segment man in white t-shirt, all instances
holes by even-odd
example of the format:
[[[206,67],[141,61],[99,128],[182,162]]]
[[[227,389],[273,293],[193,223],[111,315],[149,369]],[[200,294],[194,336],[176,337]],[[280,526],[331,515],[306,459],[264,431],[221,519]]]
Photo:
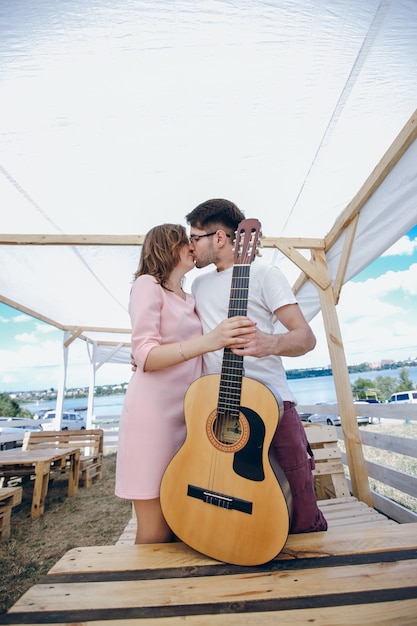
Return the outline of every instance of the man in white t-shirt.
[[[327,523],[317,506],[311,469],[313,464],[312,456],[301,420],[295,408],[295,400],[289,388],[281,356],[300,356],[315,348],[316,340],[297,303],[289,283],[278,268],[255,259],[250,268],[247,316],[257,323],[257,332],[241,353],[244,357],[244,374],[263,383],[282,398],[284,410],[272,442],[272,450],[289,483],[292,495],[291,533],[320,531],[327,530]],[[235,204],[225,199],[212,199],[201,204],[185,216],[190,228],[190,241],[196,265],[199,269],[214,263],[214,270],[202,273],[193,280],[192,290],[205,334],[228,316],[231,283],[234,261],[233,238],[238,225],[246,217]],[[220,373],[222,364],[223,350],[203,355],[203,372],[207,374]]]

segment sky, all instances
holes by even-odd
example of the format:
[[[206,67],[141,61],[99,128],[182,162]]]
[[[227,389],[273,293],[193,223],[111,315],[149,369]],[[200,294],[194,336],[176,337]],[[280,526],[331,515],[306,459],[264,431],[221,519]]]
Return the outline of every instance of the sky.
[[[417,357],[416,313],[417,309],[417,225],[381,256],[343,287],[341,299],[337,309],[348,364],[368,362],[374,363],[386,359],[398,361]],[[62,365],[62,331],[0,303],[0,392],[22,391],[57,388],[59,384]],[[313,351],[302,357],[284,359],[285,368],[292,369],[329,366],[329,357],[321,318],[320,314],[312,320],[311,325],[317,337],[317,346]],[[76,341],[71,345],[67,377],[67,388],[89,386],[90,368],[85,342]],[[96,385],[126,383],[130,377],[130,365],[106,364],[96,374]]]

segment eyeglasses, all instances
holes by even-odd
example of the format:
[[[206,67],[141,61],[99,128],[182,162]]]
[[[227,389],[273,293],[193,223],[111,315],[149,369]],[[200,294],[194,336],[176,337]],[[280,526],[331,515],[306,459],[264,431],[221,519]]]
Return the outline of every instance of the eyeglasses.
[[[201,238],[208,237],[215,235],[217,231],[214,231],[214,232],[203,234],[205,235],[191,235],[189,236],[189,240],[190,244],[192,244],[198,242]],[[230,238],[232,236],[226,233],[226,236]]]

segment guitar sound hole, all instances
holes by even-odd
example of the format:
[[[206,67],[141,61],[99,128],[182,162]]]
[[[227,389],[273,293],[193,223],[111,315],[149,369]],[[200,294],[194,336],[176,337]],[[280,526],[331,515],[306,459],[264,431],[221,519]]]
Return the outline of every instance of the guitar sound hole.
[[[230,416],[221,417],[217,416],[213,424],[213,429],[214,435],[219,442],[225,445],[234,445],[239,441],[242,435],[242,428],[240,420]]]
[[[209,418],[207,425],[207,432],[210,440],[215,447],[227,452],[235,452],[243,448],[248,440],[249,434],[249,426],[245,416],[240,413],[238,415],[230,413],[219,415],[215,411]]]

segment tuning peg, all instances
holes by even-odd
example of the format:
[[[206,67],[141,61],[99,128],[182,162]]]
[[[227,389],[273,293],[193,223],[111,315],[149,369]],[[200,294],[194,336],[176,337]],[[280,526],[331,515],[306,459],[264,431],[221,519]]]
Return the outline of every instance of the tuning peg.
[[[256,246],[256,250],[255,255],[259,257],[262,257],[262,253],[261,253],[260,249],[263,248],[263,244],[262,240],[263,236],[262,231],[259,231],[259,234]]]

